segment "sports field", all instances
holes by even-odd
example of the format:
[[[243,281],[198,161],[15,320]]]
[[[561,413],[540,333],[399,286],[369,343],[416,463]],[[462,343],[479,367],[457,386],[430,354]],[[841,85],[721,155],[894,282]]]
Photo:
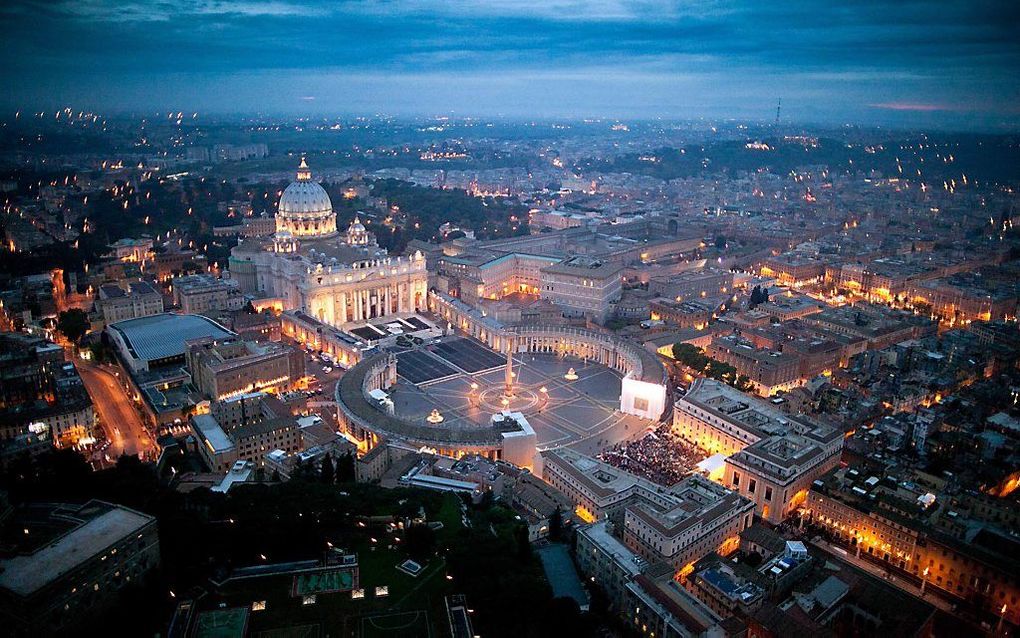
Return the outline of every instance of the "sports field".
[[[360,626],[360,638],[430,638],[433,634],[428,612],[424,610],[385,614],[379,614],[361,617]]]

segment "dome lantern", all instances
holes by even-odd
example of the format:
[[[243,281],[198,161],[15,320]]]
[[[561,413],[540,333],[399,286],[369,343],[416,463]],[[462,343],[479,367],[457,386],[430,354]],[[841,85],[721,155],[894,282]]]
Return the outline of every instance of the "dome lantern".
[[[302,156],[296,177],[298,181],[311,181],[311,172],[309,167],[304,156]]]

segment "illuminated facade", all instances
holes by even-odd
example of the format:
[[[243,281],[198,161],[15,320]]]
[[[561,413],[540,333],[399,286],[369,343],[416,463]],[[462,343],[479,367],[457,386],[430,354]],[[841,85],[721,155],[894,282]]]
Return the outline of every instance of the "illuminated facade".
[[[912,304],[930,306],[933,315],[953,325],[964,325],[976,321],[993,321],[1017,317],[1018,299],[1015,287],[1001,286],[997,288],[990,284],[983,284],[979,277],[969,274],[951,278],[919,282],[910,285],[907,293]]]
[[[287,310],[280,315],[280,333],[312,350],[320,351],[328,355],[341,367],[346,369],[358,363],[362,359],[363,353],[371,347],[349,334],[320,321],[299,310]]]
[[[714,338],[706,349],[706,354],[713,359],[732,365],[739,376],[746,376],[759,395],[767,397],[779,391],[788,391],[804,384],[806,380],[800,374],[801,362],[800,357],[791,353],[756,348],[752,342],[736,334]]]
[[[894,570],[899,570],[931,590],[971,603],[1014,624],[1020,620],[1020,584],[1016,552],[1017,542],[1005,529],[984,525],[975,520],[962,521],[963,515],[934,494],[919,491],[914,483],[849,467],[834,470],[813,484],[801,509],[805,522],[827,532],[858,554],[867,554]]]
[[[450,292],[469,303],[474,303],[481,299],[499,299],[511,294],[520,293],[535,295],[539,294],[541,283],[541,269],[559,262],[559,258],[515,252],[506,254],[496,255],[487,254],[481,255],[470,254],[453,256],[443,256],[438,259],[437,269],[442,279],[447,282],[444,292]]]
[[[321,185],[312,180],[311,171],[303,157],[297,172],[297,179],[284,190],[279,203],[279,211],[276,217],[276,226],[277,232],[285,231],[298,238],[323,238],[335,236],[337,232],[336,219],[329,196]]]
[[[803,502],[813,480],[839,464],[844,439],[841,432],[829,427],[814,423],[802,417],[790,417],[773,408],[770,404],[755,399],[723,383],[708,379],[696,379],[686,395],[675,403],[673,429],[676,434],[709,453],[727,455],[721,483],[754,502],[757,514],[771,523],[779,523]]]
[[[825,263],[811,259],[805,259],[792,256],[780,256],[767,258],[763,263],[759,271],[762,277],[774,277],[779,285],[790,286],[799,286],[818,282],[825,277]]]
[[[297,180],[286,189],[281,199],[277,234],[271,239],[247,238],[232,250],[230,261],[231,276],[247,294],[278,299],[281,307],[287,310],[300,310],[328,325],[335,326],[402,313],[411,313],[425,308],[428,285],[425,257],[419,252],[406,257],[390,257],[377,244],[357,217],[342,236],[337,237],[335,217],[327,193],[310,176],[307,166],[302,164]]]
[[[205,338],[187,342],[186,362],[194,384],[203,395],[211,399],[221,401],[231,397],[252,392],[263,391],[276,393],[289,391],[297,387],[305,373],[304,356],[300,350],[278,343],[256,343],[233,338],[220,340]]]
[[[567,449],[543,452],[543,479],[569,497],[578,509],[590,514],[595,520],[608,519],[622,531],[624,544],[644,559],[666,561],[678,571],[712,550],[728,554],[737,548],[739,533],[751,524],[754,505],[747,499],[700,476],[694,475],[669,488],[665,488],[649,481]]]
[[[612,303],[618,301],[622,295],[622,264],[577,255],[542,269],[540,291],[541,297],[565,309],[565,314],[587,317],[599,322],[605,321],[609,316]]]
[[[94,308],[106,325],[120,321],[154,315],[164,312],[163,296],[148,283],[141,281],[126,283],[123,287],[115,284],[111,284],[100,286],[97,292]]]

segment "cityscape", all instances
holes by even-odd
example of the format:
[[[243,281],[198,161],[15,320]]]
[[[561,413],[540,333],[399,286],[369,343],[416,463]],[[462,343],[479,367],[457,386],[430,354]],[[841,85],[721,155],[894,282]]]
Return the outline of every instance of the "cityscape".
[[[175,638],[492,638],[505,637],[706,638],[1015,636],[1020,626],[1020,14],[1010,3],[725,3],[581,1],[331,3],[293,0],[41,3],[18,0],[0,7],[4,87],[0,109],[0,613],[8,636],[140,636]]]

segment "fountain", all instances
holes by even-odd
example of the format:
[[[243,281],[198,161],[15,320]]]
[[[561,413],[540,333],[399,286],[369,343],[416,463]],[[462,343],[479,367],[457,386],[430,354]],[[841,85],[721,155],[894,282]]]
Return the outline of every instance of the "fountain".
[[[571,381],[577,380],[579,378],[574,368],[572,366],[564,376],[564,379]]]
[[[426,418],[429,423],[436,424],[440,423],[445,419],[435,407],[431,412]]]

